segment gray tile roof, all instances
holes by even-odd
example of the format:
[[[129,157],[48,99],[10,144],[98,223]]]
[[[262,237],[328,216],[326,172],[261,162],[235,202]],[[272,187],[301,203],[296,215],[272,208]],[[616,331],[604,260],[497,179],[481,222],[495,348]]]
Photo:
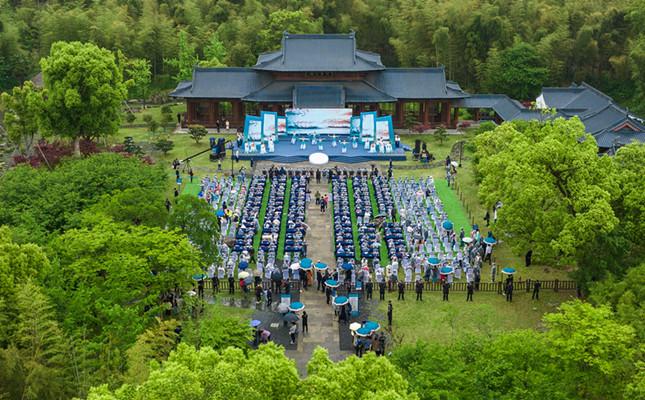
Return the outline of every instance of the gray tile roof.
[[[191,83],[185,82],[181,82],[174,91],[170,93],[170,96],[184,98],[211,98],[230,99],[241,98],[264,85],[271,79],[269,74],[259,72],[249,68],[204,68],[196,67],[193,72],[193,79]]]
[[[317,71],[344,71],[351,72],[385,70],[379,55],[356,49],[356,41],[354,33],[346,34],[292,34],[285,32],[283,36],[281,49],[275,52],[261,54],[256,64],[253,68],[259,70],[288,72]]]
[[[463,92],[459,86],[453,82],[449,85],[445,78],[445,71],[443,67],[437,68],[389,68],[383,71],[376,73],[372,73],[368,75],[368,80],[384,92],[398,99],[442,99],[461,98],[469,96],[467,93]]]
[[[299,86],[308,87],[312,87],[316,86],[323,87],[342,87],[344,90],[344,101],[349,103],[356,102],[392,102],[397,100],[373,86],[369,82],[361,81],[334,81],[316,82],[276,80],[244,97],[243,100],[247,101],[266,102],[292,102],[294,88]]]

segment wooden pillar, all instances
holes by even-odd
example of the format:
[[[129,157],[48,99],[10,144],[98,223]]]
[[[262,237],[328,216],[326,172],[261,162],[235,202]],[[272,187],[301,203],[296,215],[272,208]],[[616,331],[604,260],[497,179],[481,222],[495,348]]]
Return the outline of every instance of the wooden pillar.
[[[451,121],[450,106],[450,102],[446,101],[441,103],[441,121],[442,125],[446,127],[446,128],[450,127]]]
[[[242,127],[244,120],[244,110],[243,103],[239,100],[232,100],[232,121],[230,121],[231,126],[236,127]]]
[[[400,128],[404,127],[405,123],[405,102],[401,101],[397,101],[396,103],[395,112],[395,121],[396,125]]]
[[[460,108],[457,107],[453,108],[452,127],[455,128],[457,127],[459,120],[459,109]]]
[[[381,114],[380,103],[375,103],[375,111],[377,112],[377,116],[380,116]]]
[[[423,107],[423,111],[422,122],[424,126],[430,125],[428,124],[430,123],[429,119],[430,101],[425,101],[422,103]]]
[[[192,100],[186,100],[187,111],[186,116],[186,124],[189,125],[193,124],[194,122],[196,110],[196,105],[194,101]]]

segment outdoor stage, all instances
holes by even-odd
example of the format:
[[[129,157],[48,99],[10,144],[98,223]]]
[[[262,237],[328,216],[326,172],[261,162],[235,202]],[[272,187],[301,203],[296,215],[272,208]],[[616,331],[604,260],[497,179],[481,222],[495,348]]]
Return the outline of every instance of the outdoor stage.
[[[391,153],[371,153],[360,145],[356,148],[352,148],[351,142],[347,144],[345,153],[342,152],[342,145],[339,141],[336,147],[333,147],[331,139],[326,139],[323,143],[323,148],[321,151],[317,144],[313,146],[309,140],[305,149],[300,149],[301,143],[299,140],[295,145],[291,143],[290,139],[285,138],[274,144],[275,148],[273,153],[260,154],[259,152],[249,153],[240,152],[238,157],[242,160],[269,161],[283,163],[291,163],[308,161],[310,154],[320,152],[329,155],[329,161],[348,163],[356,163],[374,161],[402,161],[406,160],[405,151],[411,150],[402,144],[400,148],[394,148]]]

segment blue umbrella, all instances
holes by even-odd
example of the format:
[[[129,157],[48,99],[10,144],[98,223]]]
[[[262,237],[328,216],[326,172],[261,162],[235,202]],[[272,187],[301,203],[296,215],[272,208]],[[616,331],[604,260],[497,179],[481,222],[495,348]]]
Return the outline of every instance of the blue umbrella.
[[[333,303],[337,306],[341,306],[349,303],[349,299],[345,296],[337,296],[336,298],[335,296]]]
[[[434,266],[442,264],[441,263],[441,262],[438,258],[434,257],[430,257],[428,260],[429,264]]]
[[[352,265],[351,264],[346,262],[347,263],[343,263],[341,267],[344,270],[348,271],[352,269]]]
[[[259,320],[253,320],[250,322],[250,326],[254,328],[260,326],[262,322]]]
[[[498,242],[492,237],[487,237],[484,239],[484,243],[492,245],[496,244]]]
[[[478,229],[479,231],[479,227],[478,224],[473,224],[472,229],[477,231]]]
[[[222,209],[216,211],[216,216],[219,217],[223,217],[225,214],[224,210],[220,210]]]
[[[307,269],[311,268],[313,261],[309,258],[305,258],[301,260],[300,263],[301,268],[306,269]]]
[[[326,270],[328,268],[327,264],[321,262],[317,262],[314,266],[315,269],[320,270]]]
[[[238,269],[243,270],[247,269],[249,265],[247,261],[241,261],[238,266]]]
[[[511,267],[507,267],[502,269],[502,273],[510,275],[514,274],[516,271],[516,269]]]
[[[369,336],[372,332],[372,330],[363,326],[356,331],[357,335],[362,336]]]
[[[204,279],[208,276],[204,274],[194,274],[193,276],[192,274],[192,279],[196,281],[199,281]]]
[[[366,328],[367,328],[371,331],[376,331],[380,329],[380,324],[376,322],[372,321],[368,321],[362,326]]]
[[[326,286],[334,288],[340,286],[340,284],[338,281],[331,279],[329,279],[325,281]]]
[[[299,302],[294,302],[290,304],[289,309],[291,311],[295,312],[304,310],[305,306],[303,303]]]
[[[443,267],[440,269],[440,273],[446,275],[446,274],[450,274],[454,272],[454,271],[452,267]]]
[[[443,229],[447,230],[449,231],[453,229],[453,223],[449,220],[444,220],[442,224]]]

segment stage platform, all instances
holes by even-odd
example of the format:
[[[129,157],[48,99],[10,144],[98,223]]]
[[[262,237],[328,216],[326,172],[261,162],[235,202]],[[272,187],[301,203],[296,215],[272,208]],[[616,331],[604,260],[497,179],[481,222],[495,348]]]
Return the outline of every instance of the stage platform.
[[[304,150],[300,148],[300,143],[292,144],[290,140],[285,139],[275,143],[275,152],[263,154],[257,153],[246,153],[240,152],[239,158],[242,160],[267,161],[282,163],[291,163],[308,161],[310,154],[320,152],[328,155],[330,161],[346,163],[356,163],[374,161],[406,161],[406,156],[405,151],[410,151],[410,148],[402,144],[391,153],[371,153],[359,145],[357,149],[352,148],[351,144],[348,144],[346,153],[342,153],[342,146],[339,142],[336,147],[333,147],[331,141],[324,141],[323,150],[320,150],[317,145],[312,145],[309,142]]]

